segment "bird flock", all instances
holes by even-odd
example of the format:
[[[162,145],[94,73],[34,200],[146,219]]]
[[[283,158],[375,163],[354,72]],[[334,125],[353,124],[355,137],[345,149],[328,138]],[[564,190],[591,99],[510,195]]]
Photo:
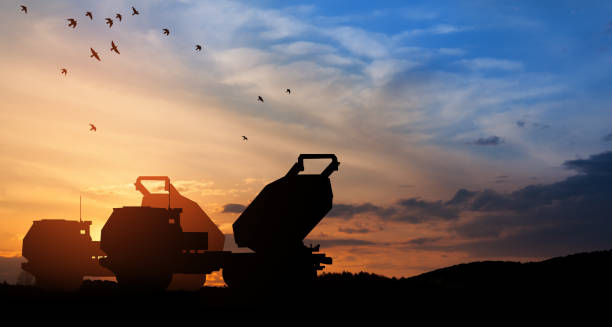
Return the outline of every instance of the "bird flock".
[[[94,48],[90,47],[90,58],[96,59],[98,61],[102,61],[98,52]],[[75,30],[79,22],[74,18],[67,18],[68,26]],[[111,46],[110,51],[119,55],[120,53],[117,45],[114,40],[111,40]],[[112,18],[107,17],[103,19],[110,29],[116,23]],[[95,20],[92,11],[86,11],[84,15],[91,21]],[[140,12],[133,6],[131,6],[131,16],[140,15]],[[117,12],[114,17],[120,24],[123,20],[123,15]],[[24,5],[20,5],[20,11],[28,15],[28,7]],[[63,66],[60,70],[60,74],[67,76],[68,74],[68,69]],[[170,36],[170,30],[167,28],[162,28],[161,31],[166,36]],[[96,132],[97,128],[93,123],[89,123],[91,133],[92,132]],[[199,44],[195,44],[195,51],[201,52],[203,47]],[[258,96],[256,100],[264,104],[264,100],[262,96]],[[285,91],[286,95],[291,95],[291,91],[288,87]],[[243,135],[242,138],[243,141],[248,141],[247,137]]]

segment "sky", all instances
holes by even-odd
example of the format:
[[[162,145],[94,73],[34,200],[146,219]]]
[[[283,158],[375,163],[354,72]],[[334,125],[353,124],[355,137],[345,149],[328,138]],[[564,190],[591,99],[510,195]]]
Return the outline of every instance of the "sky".
[[[609,198],[612,193],[612,4],[608,1],[222,1],[1,1],[0,99],[0,257],[20,256],[22,239],[34,219],[79,219],[79,195],[83,198],[83,218],[93,220],[92,236],[99,240],[99,232],[114,207],[140,204],[141,197],[132,185],[139,175],[167,175],[182,194],[199,203],[224,233],[231,234],[233,221],[266,184],[283,176],[301,153],[335,153],[341,163],[339,171],[331,175],[335,207],[307,238],[335,260],[325,271],[367,271],[394,277],[409,276],[461,262],[484,260],[533,260],[612,247]],[[103,19],[122,12],[124,19],[108,28]],[[306,170],[314,173],[326,163],[308,163]],[[89,57],[91,47],[100,54],[100,62]],[[111,40],[117,44],[121,54],[110,53]],[[65,19],[76,18],[79,24],[73,30]],[[131,5],[139,9],[139,16],[130,15]],[[21,4],[28,6],[27,15],[18,10]],[[84,16],[85,10],[94,13],[93,21]],[[95,124],[97,132],[89,132],[89,123]]]

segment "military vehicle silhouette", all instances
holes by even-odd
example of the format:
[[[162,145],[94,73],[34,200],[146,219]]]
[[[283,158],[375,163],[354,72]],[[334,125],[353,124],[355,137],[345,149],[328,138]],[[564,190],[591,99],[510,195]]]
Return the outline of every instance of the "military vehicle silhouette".
[[[267,185],[249,205],[233,224],[234,238],[238,246],[252,249],[251,253],[238,253],[222,250],[218,244],[220,230],[215,227],[206,232],[196,231],[184,231],[181,215],[190,208],[190,200],[185,197],[182,204],[185,208],[170,207],[173,192],[178,193],[167,180],[165,188],[168,192],[168,208],[145,206],[146,195],[139,182],[143,179],[161,179],[165,177],[140,177],[135,185],[144,195],[143,206],[115,208],[102,229],[100,242],[92,242],[89,233],[90,222],[63,221],[47,224],[47,230],[41,233],[41,222],[34,222],[23,243],[23,254],[29,261],[23,264],[23,269],[32,273],[41,287],[72,288],[79,285],[83,276],[103,276],[114,275],[122,289],[166,289],[171,283],[173,274],[192,274],[201,276],[221,269],[225,283],[232,288],[250,289],[270,286],[272,282],[280,287],[297,287],[307,285],[315,279],[318,271],[323,269],[325,264],[332,264],[332,259],[319,251],[319,246],[304,246],[303,240],[331,209],[333,197],[329,176],[338,169],[339,163],[334,154],[302,154],[286,175]],[[330,159],[331,163],[319,174],[304,174],[304,159]],[[81,227],[87,227],[82,237]],[[75,231],[80,231],[77,235],[71,235]]]
[[[147,207],[164,208],[181,208],[180,219],[179,224],[183,232],[206,232],[208,239],[208,251],[222,251],[224,246],[225,236],[219,229],[202,208],[195,202],[180,194],[176,188],[170,182],[168,176],[139,176],[134,184],[136,188],[143,196],[141,206]],[[174,290],[196,290],[202,287],[206,279],[206,274],[190,274],[174,273],[172,281],[168,288]],[[168,192],[167,194],[161,193],[152,193],[143,183],[143,181],[163,181],[164,185],[163,190]]]
[[[79,287],[84,276],[115,276],[112,272],[99,265],[99,260],[107,255],[100,250],[100,242],[92,241],[90,234],[91,221],[73,221],[58,219],[45,219],[35,221],[23,239],[22,255],[29,261],[22,263],[22,269],[30,273],[35,277],[37,285],[46,289],[57,290],[72,290]]]

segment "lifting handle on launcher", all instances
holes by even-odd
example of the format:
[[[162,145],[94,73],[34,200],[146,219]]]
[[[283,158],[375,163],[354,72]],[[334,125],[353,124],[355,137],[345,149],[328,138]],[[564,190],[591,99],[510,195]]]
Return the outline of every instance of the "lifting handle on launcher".
[[[333,172],[338,170],[339,163],[336,156],[333,154],[300,154],[298,158],[298,162],[293,165],[293,166],[285,176],[295,176],[300,172],[304,170],[304,165],[303,163],[304,159],[331,159],[332,161],[320,174],[325,177],[329,177]]]
[[[150,194],[150,191],[142,184],[142,180],[154,180],[165,181],[165,183],[164,190],[169,192],[170,190],[170,181],[168,176],[139,176],[134,184],[137,190],[139,191],[145,196]]]

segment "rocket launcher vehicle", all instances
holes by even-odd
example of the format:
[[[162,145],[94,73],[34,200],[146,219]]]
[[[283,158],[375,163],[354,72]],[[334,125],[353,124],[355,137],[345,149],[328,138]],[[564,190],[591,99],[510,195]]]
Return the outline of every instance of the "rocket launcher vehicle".
[[[132,289],[197,289],[205,282],[205,275],[221,269],[225,283],[232,288],[258,288],[269,284],[303,286],[312,282],[323,265],[332,263],[332,259],[319,252],[319,247],[306,247],[302,242],[331,209],[333,196],[329,175],[338,170],[339,162],[334,154],[302,154],[286,175],[265,186],[233,224],[234,237],[238,246],[252,249],[252,253],[239,253],[223,251],[224,236],[197,203],[181,195],[165,176],[140,176],[134,185],[143,195],[142,206],[115,208],[103,228],[100,242],[94,242],[89,235],[89,222],[36,220],[23,241],[23,255],[29,260],[21,267],[34,275],[38,285],[48,288],[72,289],[81,282],[83,276],[115,276],[121,287]],[[331,159],[330,164],[319,174],[303,174],[305,159]],[[153,194],[141,182],[145,180],[162,180],[167,194]]]

